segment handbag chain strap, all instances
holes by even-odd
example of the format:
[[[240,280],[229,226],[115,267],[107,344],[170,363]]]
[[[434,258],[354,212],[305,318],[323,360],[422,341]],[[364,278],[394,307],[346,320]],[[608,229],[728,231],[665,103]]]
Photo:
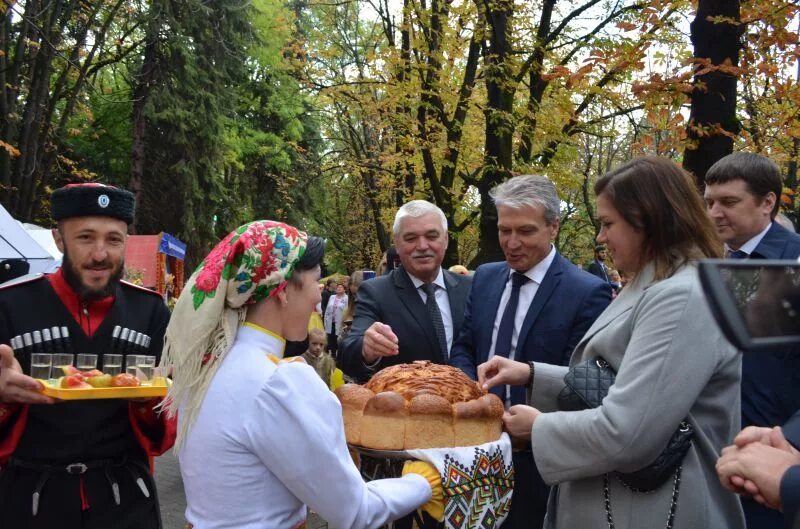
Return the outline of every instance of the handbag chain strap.
[[[670,506],[665,528],[667,529],[673,529],[674,518],[677,506],[678,495],[680,486],[682,465],[677,468],[674,476],[673,485],[670,502]],[[608,525],[608,529],[615,529],[615,526],[611,509],[610,489],[609,476],[607,472],[604,476],[604,503],[607,521]]]

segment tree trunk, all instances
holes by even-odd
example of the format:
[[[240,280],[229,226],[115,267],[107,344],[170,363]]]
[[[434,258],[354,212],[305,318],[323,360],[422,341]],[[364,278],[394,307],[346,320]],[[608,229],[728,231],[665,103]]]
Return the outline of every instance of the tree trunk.
[[[484,71],[487,93],[487,107],[485,113],[485,150],[483,174],[477,187],[481,197],[479,235],[479,246],[481,250],[468,267],[473,268],[482,263],[504,259],[498,238],[496,209],[488,194],[491,189],[509,177],[512,164],[512,142],[514,130],[514,124],[512,112],[515,87],[508,81],[513,78],[510,64],[512,48],[509,38],[513,13],[513,2],[506,0],[489,0],[483,4],[482,9],[487,25],[489,43],[485,59],[485,67]]]
[[[152,86],[156,83],[157,71],[158,36],[158,23],[155,16],[149,27],[147,42],[145,46],[143,61],[140,72],[136,79],[136,85],[133,92],[132,123],[132,142],[130,176],[128,188],[135,196],[137,203],[141,204],[145,168],[147,131],[146,116],[144,111]],[[142,208],[137,208],[136,218],[131,232],[136,233],[136,227],[140,224],[139,213]]]
[[[442,165],[440,183],[443,188],[454,190],[456,174],[463,134],[463,127],[467,117],[469,101],[474,87],[480,54],[480,45],[474,35],[470,43],[463,79],[459,93],[459,100],[452,119],[448,120],[447,135],[447,143],[449,147],[446,157],[447,163]],[[450,229],[448,235],[449,241],[444,260],[445,265],[460,264],[458,239],[453,236],[453,230],[456,225],[456,210],[460,205],[459,201],[452,192],[442,193],[445,198],[444,203],[440,204],[447,218]],[[463,196],[464,190],[459,195]]]
[[[26,58],[31,29],[29,24],[20,24],[15,44],[11,42],[13,10],[8,9],[4,12],[2,43],[3,56],[0,60],[0,65],[3,77],[0,86],[0,92],[3,98],[4,106],[2,117],[3,127],[1,140],[19,149],[18,124],[19,120],[15,115],[19,102],[20,88],[20,74],[22,66],[30,57]],[[2,187],[0,191],[0,198],[3,204],[12,209],[12,215],[16,213],[12,199],[19,194],[19,190],[15,185],[13,178],[14,162],[12,158],[5,149],[0,149],[0,183]],[[41,8],[35,0],[26,4],[26,16],[29,11],[34,12]],[[12,46],[14,46],[13,63],[8,65]]]
[[[740,124],[736,117],[737,77],[714,68],[709,72],[695,77],[695,89],[691,95],[691,105],[690,118],[687,130],[691,142],[685,150],[683,166],[694,175],[699,188],[703,188],[706,173],[712,164],[733,151],[733,137],[740,132]],[[696,59],[708,60],[715,66],[723,65],[738,66],[743,27],[740,23],[740,0],[699,0],[696,18],[691,24],[691,38]],[[726,17],[724,22],[713,22],[711,17]],[[704,67],[698,62],[697,69]]]
[[[533,138],[536,129],[538,113],[548,82],[542,79],[545,52],[546,40],[550,32],[552,16],[556,0],[545,0],[537,31],[536,44],[530,60],[529,83],[529,95],[527,105],[527,114],[522,118],[521,131],[521,138],[519,150],[519,157],[523,163],[528,164],[532,161]]]
[[[395,152],[403,155],[397,166],[397,174],[396,187],[394,195],[394,205],[399,208],[405,201],[406,196],[414,195],[416,176],[412,162],[415,150],[407,138],[412,135],[405,123],[410,122],[411,108],[408,101],[404,101],[397,109],[400,124],[395,143]],[[398,69],[397,78],[400,85],[406,82],[411,73],[411,25],[410,16],[411,8],[409,0],[404,0],[401,28],[401,39],[400,62]]]

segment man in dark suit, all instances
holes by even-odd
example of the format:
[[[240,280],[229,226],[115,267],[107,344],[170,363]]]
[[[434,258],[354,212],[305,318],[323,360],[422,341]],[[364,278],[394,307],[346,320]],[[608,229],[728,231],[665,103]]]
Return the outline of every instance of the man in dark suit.
[[[461,327],[471,278],[446,271],[441,266],[448,243],[447,222],[443,212],[435,205],[423,200],[414,200],[401,207],[396,214],[393,229],[394,244],[402,265],[386,275],[362,283],[359,291],[351,330],[343,341],[337,361],[344,373],[363,382],[378,370],[388,366],[420,360],[427,360],[446,364],[451,346]]]
[[[425,200],[415,200],[403,205],[396,214],[393,227],[394,246],[402,265],[389,273],[362,283],[358,293],[352,327],[340,346],[337,363],[344,373],[362,382],[370,378],[375,372],[388,366],[420,360],[427,360],[446,364],[452,344],[462,325],[464,310],[472,278],[445,271],[441,266],[448,243],[447,220],[440,208]],[[405,529],[412,528],[413,517],[409,516],[395,522],[395,527]],[[438,527],[435,520],[425,514],[423,529]]]
[[[708,212],[726,249],[729,258],[782,259],[796,259],[800,254],[800,236],[787,230],[774,221],[778,212],[782,186],[780,168],[766,157],[751,153],[734,153],[721,159],[710,168],[705,178],[706,186],[704,194]],[[800,406],[800,355],[783,353],[745,352],[743,356],[742,373],[742,427],[753,426],[769,427],[786,423]],[[768,509],[752,500],[744,498],[742,502],[748,527],[771,529],[783,528],[784,522],[781,512]]]
[[[611,293],[609,284],[579,269],[556,251],[552,243],[558,233],[560,201],[554,185],[545,177],[528,175],[515,177],[495,188],[491,194],[497,207],[499,240],[507,261],[482,265],[476,270],[461,332],[453,347],[450,364],[459,368],[477,380],[476,367],[492,356],[501,355],[520,361],[534,361],[566,365],[575,346],[594,321],[610,302]],[[510,513],[502,528],[541,528],[545,512],[548,489],[537,472],[529,446],[524,450],[514,452],[515,486]],[[507,406],[525,403],[524,388],[494,388]]]
[[[594,250],[595,258],[587,267],[588,272],[598,277],[604,281],[609,282],[608,268],[605,264],[606,254],[606,249],[604,245],[596,245]]]

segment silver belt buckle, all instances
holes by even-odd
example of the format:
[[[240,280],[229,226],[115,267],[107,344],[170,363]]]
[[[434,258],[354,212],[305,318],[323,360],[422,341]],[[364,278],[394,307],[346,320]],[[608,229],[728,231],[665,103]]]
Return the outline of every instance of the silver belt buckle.
[[[67,474],[72,475],[81,475],[87,472],[88,468],[86,464],[80,463],[74,463],[66,466],[66,470]]]

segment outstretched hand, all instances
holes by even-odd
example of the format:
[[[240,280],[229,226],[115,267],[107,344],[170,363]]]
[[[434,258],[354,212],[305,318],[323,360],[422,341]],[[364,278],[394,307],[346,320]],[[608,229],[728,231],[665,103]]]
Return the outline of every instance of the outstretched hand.
[[[366,363],[371,364],[382,357],[389,356],[394,356],[399,354],[399,340],[389,325],[379,322],[375,322],[364,332],[362,351],[362,355]]]
[[[511,360],[501,356],[494,356],[486,362],[478,366],[478,382],[482,388],[487,390],[499,385],[523,385],[527,383],[530,375],[530,369],[528,364]]]
[[[54,400],[41,394],[42,384],[36,380],[24,374],[19,363],[16,359],[12,349],[7,345],[0,345],[0,402],[9,403],[36,404],[52,404]]]

